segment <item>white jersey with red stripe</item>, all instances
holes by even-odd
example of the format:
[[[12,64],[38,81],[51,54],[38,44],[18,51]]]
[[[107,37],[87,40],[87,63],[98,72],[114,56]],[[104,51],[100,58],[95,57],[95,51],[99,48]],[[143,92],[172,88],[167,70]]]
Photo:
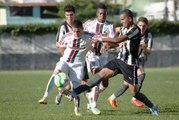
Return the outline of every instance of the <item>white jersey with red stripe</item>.
[[[92,19],[87,21],[83,24],[84,30],[85,31],[86,31],[90,33],[93,33],[98,36],[101,36],[112,37],[110,38],[114,37],[115,33],[114,32],[114,28],[112,23],[108,21],[102,22],[100,22],[96,19]],[[87,60],[85,61],[87,61],[88,71],[91,69],[101,67],[105,65],[108,61],[108,54],[109,53],[105,52],[101,54],[100,49],[101,51],[102,43],[100,42],[98,42],[94,44],[94,53],[92,52],[88,52],[87,56]]]
[[[114,37],[115,32],[114,34],[114,28],[112,23],[108,21],[102,22],[100,22],[96,19],[92,19],[87,21],[83,24],[84,30],[85,31],[86,31],[90,33],[98,34],[102,34],[104,36],[110,37]]]
[[[95,33],[93,34],[109,37],[114,37],[115,33],[114,32],[114,28],[112,23],[108,21],[102,22],[100,22],[96,19],[92,19],[87,21],[83,24],[84,30],[85,31],[86,31],[90,33]],[[96,55],[101,55],[100,53],[101,45],[102,47],[101,42],[96,42],[98,43],[94,44],[95,52]]]
[[[85,62],[85,57],[88,51],[92,49],[92,45],[89,39],[93,37],[95,35],[87,32],[83,32],[82,36],[78,37],[80,38],[75,38],[73,34],[73,32],[70,32],[63,36],[63,37],[60,41],[60,45],[65,46],[66,48],[64,52],[64,56],[62,58],[64,61],[72,63],[77,62]]]

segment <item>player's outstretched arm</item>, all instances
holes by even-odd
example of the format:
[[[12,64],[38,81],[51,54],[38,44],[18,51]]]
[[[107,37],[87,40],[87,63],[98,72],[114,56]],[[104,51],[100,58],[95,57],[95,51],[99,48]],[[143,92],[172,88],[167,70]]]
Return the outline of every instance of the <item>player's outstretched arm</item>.
[[[110,38],[103,38],[99,39],[99,41],[111,43],[120,43],[125,41],[129,38],[125,35],[121,35],[120,37]]]

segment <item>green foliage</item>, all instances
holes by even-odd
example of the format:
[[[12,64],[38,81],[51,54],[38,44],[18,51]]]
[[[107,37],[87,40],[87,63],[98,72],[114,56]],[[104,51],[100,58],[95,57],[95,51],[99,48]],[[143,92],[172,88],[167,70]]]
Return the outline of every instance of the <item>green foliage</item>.
[[[37,34],[35,35],[50,33],[56,33],[57,30],[59,25],[62,23],[64,17],[64,13],[63,9],[66,4],[71,4],[75,6],[76,12],[76,19],[78,19],[84,22],[88,19],[95,18],[96,16],[96,6],[100,3],[99,0],[65,0],[65,1],[59,4],[57,4],[58,11],[57,13],[53,13],[48,11],[44,11],[44,13],[48,14],[52,14],[58,16],[59,18],[56,23],[56,24],[45,25],[43,24],[36,24],[18,25],[14,25],[0,26],[0,32],[3,33],[8,33],[12,35],[18,35]],[[179,30],[179,21],[175,22],[173,22],[162,20],[153,20],[149,22],[149,29],[153,35],[153,36],[166,35],[177,35]],[[115,26],[120,26],[120,24],[118,21],[118,20],[114,22],[114,13],[116,10],[116,8],[120,8],[121,6],[119,5],[109,4],[109,0],[103,0],[103,3],[105,3],[108,9],[108,17],[107,19],[113,22]]]
[[[64,13],[63,9],[66,4],[71,4],[75,7],[76,11],[76,19],[78,19],[84,22],[85,21],[88,19],[95,18],[96,16],[96,6],[100,3],[99,0],[65,0],[65,1],[59,4],[57,4],[58,12],[59,13],[55,13],[45,10],[46,11],[42,11],[46,14],[50,14],[55,15],[59,17],[59,19],[56,24],[45,25],[43,24],[34,24],[20,25],[16,25],[0,26],[0,32],[4,32],[9,33],[12,35],[30,34],[44,34],[52,32],[54,32],[56,33],[58,27],[61,23],[62,22],[62,18],[64,18]],[[117,10],[115,9],[121,7],[118,5],[109,4],[109,2],[110,1],[106,0],[104,2],[106,5],[108,9],[108,14],[109,18],[114,15],[114,11]]]
[[[96,17],[96,13],[97,5],[100,3],[99,0],[65,0],[65,1],[57,5],[57,7],[59,10],[58,15],[60,18],[64,17],[63,9],[66,4],[71,4],[75,7],[76,13],[76,19],[78,19],[84,22],[85,21],[88,19],[94,18]],[[114,15],[114,11],[117,9],[115,8],[118,8],[122,6],[111,4],[110,5],[108,0],[105,0],[103,3],[107,6],[108,10],[108,16],[112,16]]]
[[[3,33],[8,33],[14,36],[17,35],[21,35],[34,34],[36,35],[50,33],[56,33],[58,27],[61,23],[59,21],[59,23],[47,25],[41,24],[34,24],[20,25],[14,25],[0,26],[0,32]],[[168,35],[178,35],[179,33],[179,21],[175,22],[173,22],[162,20],[154,20],[149,22],[149,29],[153,36]],[[120,26],[119,24],[116,26]]]
[[[110,79],[108,88],[100,94],[98,101],[98,107],[101,111],[101,115],[95,115],[91,113],[86,111],[86,100],[83,94],[80,95],[81,101],[80,110],[83,116],[79,117],[76,117],[73,110],[74,108],[73,102],[68,101],[63,95],[61,105],[55,105],[54,100],[55,96],[57,93],[57,89],[55,86],[49,96],[47,105],[40,105],[37,101],[42,97],[48,80],[53,71],[0,71],[0,89],[1,87],[0,96],[0,120],[101,120],[163,120],[179,120],[179,99],[178,92],[179,80],[178,82],[179,74],[179,68],[175,68],[154,68],[146,69],[146,73],[147,75],[141,91],[146,95],[152,100],[154,104],[158,104],[160,108],[159,116],[151,116],[149,109],[145,106],[140,108],[130,104],[131,96],[130,92],[127,90],[122,96],[117,99],[118,107],[113,108],[107,103],[107,99],[120,85],[123,79],[121,75],[118,75]]]
[[[0,26],[0,32],[3,33],[8,33],[14,36],[19,35],[35,34],[39,35],[40,34],[52,33],[56,33],[57,29],[59,25],[57,24],[51,24],[47,25],[43,24],[27,24],[25,25],[14,25]]]
[[[177,35],[179,34],[178,30],[179,32],[179,21],[174,22],[163,20],[152,20],[151,22],[150,20],[149,29],[154,36],[167,35]]]

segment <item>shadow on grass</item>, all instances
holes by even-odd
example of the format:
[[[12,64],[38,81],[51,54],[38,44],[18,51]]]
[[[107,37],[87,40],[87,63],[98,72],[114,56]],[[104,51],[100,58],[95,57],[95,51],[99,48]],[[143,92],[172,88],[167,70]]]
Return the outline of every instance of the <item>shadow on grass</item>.
[[[161,106],[160,111],[161,113],[170,114],[179,115],[179,104],[175,103],[176,104],[168,104],[164,106]]]
[[[135,115],[142,114],[150,114],[150,111],[147,109],[140,108],[142,109],[140,110],[134,110],[136,111],[128,110],[102,110],[102,114],[103,113],[106,115],[118,115],[125,116],[131,114],[129,115],[133,115],[137,114]]]
[[[131,115],[138,115],[142,114],[140,115],[147,114],[145,115],[151,114],[149,109],[146,107],[141,107],[143,108],[136,109],[133,111],[132,109],[128,110],[123,110],[125,109],[121,110],[114,110],[108,109],[110,110],[106,109],[107,110],[102,110],[100,111],[104,114],[102,115],[108,115],[106,116],[111,115],[113,115],[111,116],[116,115],[120,115],[125,116],[130,114]],[[176,104],[167,104],[169,105],[159,106],[159,114],[168,115],[179,115],[179,103],[178,105]]]

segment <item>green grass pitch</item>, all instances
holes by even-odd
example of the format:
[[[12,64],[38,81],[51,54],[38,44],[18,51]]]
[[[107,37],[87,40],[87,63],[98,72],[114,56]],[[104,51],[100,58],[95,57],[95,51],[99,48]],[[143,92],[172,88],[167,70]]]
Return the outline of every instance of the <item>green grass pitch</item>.
[[[54,87],[49,97],[47,105],[42,105],[38,104],[38,100],[42,97],[48,80],[52,72],[53,71],[0,71],[0,120],[74,120],[123,120],[179,120],[179,67],[175,67],[173,68],[146,68],[146,78],[141,91],[147,95],[155,104],[159,105],[160,109],[159,116],[152,116],[148,108],[146,107],[139,108],[135,106],[130,104],[131,95],[129,91],[126,91],[122,96],[117,99],[118,106],[117,108],[113,108],[107,103],[107,99],[116,89],[122,81],[122,76],[120,75],[116,76],[110,80],[109,86],[104,92],[100,94],[98,101],[98,107],[101,111],[101,115],[94,115],[86,111],[86,103],[85,99],[84,94],[81,94],[81,106],[80,108],[82,115],[81,117],[75,117],[73,110],[73,103],[69,101],[64,97],[63,97],[60,105],[55,105],[54,100],[58,88]]]

